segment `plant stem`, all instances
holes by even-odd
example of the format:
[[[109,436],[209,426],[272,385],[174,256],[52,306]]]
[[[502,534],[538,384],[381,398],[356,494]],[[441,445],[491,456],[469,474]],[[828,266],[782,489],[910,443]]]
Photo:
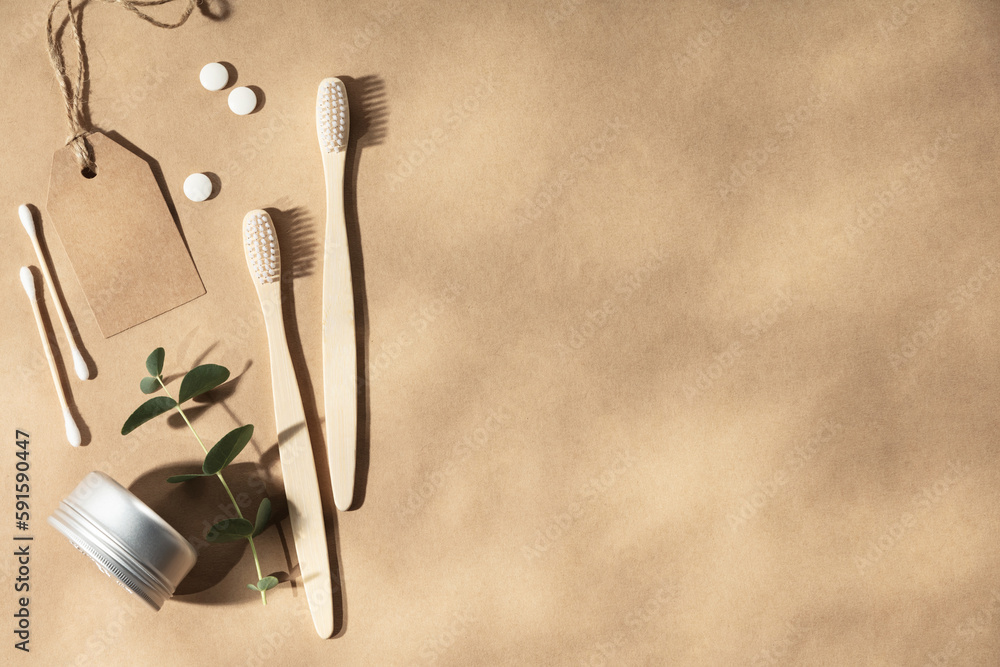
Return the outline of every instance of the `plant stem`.
[[[243,519],[244,517],[235,498],[220,471],[216,475],[222,484],[227,494],[232,502],[234,508],[239,518]],[[187,425],[203,450],[207,455],[208,451],[178,402],[175,408]],[[258,556],[255,547],[252,536],[246,538],[249,542],[258,576],[258,582],[263,578]],[[170,393],[166,388],[161,376],[157,376],[157,380],[168,397],[173,398]],[[265,591],[260,591],[263,605],[267,605]]]
[[[209,453],[207,449],[191,423],[186,416],[186,415],[180,407],[180,404],[175,402],[175,407],[191,431],[201,447],[206,454]],[[173,398],[170,393],[166,388],[161,376],[158,375],[156,379],[168,397]],[[236,512],[239,512],[238,507]]]
[[[222,476],[221,472],[215,474],[222,484],[230,498],[237,513],[240,518],[244,518],[234,497],[228,485]],[[252,537],[248,537],[248,539],[254,560],[259,582],[263,577],[256,549]],[[266,607],[266,600],[265,591],[260,591],[263,603]]]

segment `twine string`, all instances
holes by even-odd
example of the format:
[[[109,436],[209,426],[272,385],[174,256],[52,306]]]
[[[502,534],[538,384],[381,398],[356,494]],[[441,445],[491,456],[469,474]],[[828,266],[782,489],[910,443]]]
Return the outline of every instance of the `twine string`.
[[[70,131],[67,140],[67,146],[72,146],[76,158],[82,170],[96,173],[96,165],[87,136],[94,131],[88,127],[84,114],[83,85],[86,78],[83,42],[81,38],[80,17],[82,6],[74,10],[72,0],[55,0],[50,8],[47,19],[47,42],[50,60],[61,89]],[[188,0],[187,5],[178,20],[172,23],[163,22],[145,13],[141,8],[166,4],[174,0],[99,0],[107,3],[121,6],[145,21],[159,28],[172,29],[179,27],[185,23],[200,0]],[[72,85],[66,70],[66,61],[61,40],[57,39],[53,24],[53,19],[56,9],[64,4],[67,14],[67,22],[73,36],[78,64],[75,81]]]

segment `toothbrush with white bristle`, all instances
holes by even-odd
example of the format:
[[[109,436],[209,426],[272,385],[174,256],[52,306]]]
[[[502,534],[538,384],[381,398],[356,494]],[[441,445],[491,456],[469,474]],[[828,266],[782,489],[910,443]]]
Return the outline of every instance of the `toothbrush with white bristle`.
[[[20,278],[25,291],[29,298],[40,337],[45,353],[54,384],[63,412],[67,439],[72,446],[77,447],[81,445],[81,435],[70,410],[55,364],[54,358],[38,306],[34,278],[30,270],[26,265],[20,268]]]
[[[288,348],[282,313],[280,250],[272,221],[265,211],[259,209],[248,212],[242,222],[246,259],[263,311],[270,353],[270,365],[279,455],[294,543],[306,596],[316,631],[324,639],[333,634],[333,598],[330,568],[322,503],[311,443],[298,384]]]
[[[335,503],[342,512],[348,510],[353,503],[357,431],[357,356],[353,289],[344,204],[344,179],[350,120],[346,88],[339,78],[327,78],[320,83],[317,96],[317,128],[325,173],[327,213],[325,235],[323,289],[323,338],[324,402],[327,449]]]
[[[78,348],[59,298],[56,292],[55,287],[40,246],[32,214],[28,206],[21,204],[18,209],[19,217],[33,244],[42,274],[58,316],[71,349],[76,374],[82,380],[88,380],[90,376],[89,369]]]

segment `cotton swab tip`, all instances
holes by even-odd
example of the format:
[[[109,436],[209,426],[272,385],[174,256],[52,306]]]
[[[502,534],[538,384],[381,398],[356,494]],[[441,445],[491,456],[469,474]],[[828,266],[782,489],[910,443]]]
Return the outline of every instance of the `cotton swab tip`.
[[[27,205],[21,204],[18,209],[19,216],[22,223],[28,234],[34,236],[35,234],[35,225],[32,214]]]
[[[74,362],[74,366],[77,376],[82,380],[87,380],[90,378],[89,369],[82,355],[77,347],[73,346],[72,350],[72,354]]]
[[[79,447],[82,441],[80,432],[68,408],[63,408],[67,438],[70,444],[74,447]]]
[[[36,294],[34,278],[30,270],[26,265],[20,268],[20,278],[25,291],[32,301],[36,300]]]

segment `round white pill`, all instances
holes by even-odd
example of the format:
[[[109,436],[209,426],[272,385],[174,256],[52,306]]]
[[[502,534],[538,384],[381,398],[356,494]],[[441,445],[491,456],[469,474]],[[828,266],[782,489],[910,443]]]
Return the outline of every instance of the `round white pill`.
[[[232,90],[228,98],[228,103],[231,110],[238,115],[247,115],[254,111],[257,105],[257,98],[255,93],[249,87],[239,87]]]
[[[191,201],[200,202],[207,200],[211,196],[213,187],[210,179],[204,173],[196,173],[186,177],[183,188],[185,194]]]
[[[225,66],[219,63],[211,63],[204,66],[199,75],[200,81],[204,88],[210,91],[217,91],[221,90],[227,86],[229,81],[229,75]]]

